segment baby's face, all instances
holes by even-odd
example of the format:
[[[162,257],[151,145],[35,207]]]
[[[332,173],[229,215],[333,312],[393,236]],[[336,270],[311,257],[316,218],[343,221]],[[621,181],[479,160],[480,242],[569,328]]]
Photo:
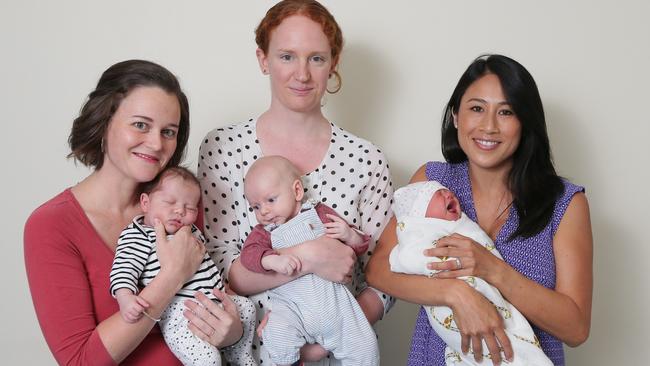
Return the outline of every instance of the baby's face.
[[[431,199],[427,208],[426,217],[442,219],[452,221],[458,220],[461,216],[460,203],[454,193],[447,189],[441,189],[436,191]]]
[[[184,179],[178,176],[172,176],[163,179],[159,186],[151,193],[147,195],[145,193],[141,198],[141,204],[142,208],[145,213],[145,224],[152,226],[155,218],[159,219],[163,224],[167,233],[172,234],[176,233],[181,227],[193,224],[197,218],[198,210],[198,204],[200,197],[200,189],[194,182]]]
[[[292,182],[288,179],[280,177],[276,174],[272,174],[264,179],[258,179],[253,182],[247,182],[246,196],[250,205],[254,212],[257,220],[260,224],[265,225],[273,223],[279,225],[284,223],[292,218],[299,212],[301,205],[301,198],[297,191],[302,189],[302,185],[296,186],[296,181]]]

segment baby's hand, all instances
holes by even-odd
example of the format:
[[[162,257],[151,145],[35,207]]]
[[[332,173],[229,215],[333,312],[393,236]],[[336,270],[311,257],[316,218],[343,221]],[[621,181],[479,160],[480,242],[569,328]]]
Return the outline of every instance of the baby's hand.
[[[268,255],[262,258],[261,266],[267,270],[272,270],[278,273],[289,275],[293,275],[301,270],[301,264],[300,260],[296,257],[292,255],[287,254],[279,255],[271,254],[273,255]]]
[[[325,235],[331,238],[338,239],[345,243],[349,245],[353,245],[358,242],[362,240],[361,235],[351,228],[346,221],[339,217],[331,214],[327,214],[326,216],[333,222],[324,223],[325,228]]]
[[[266,326],[268,321],[271,310],[268,310],[264,315],[258,326],[257,330],[256,331],[259,338],[261,339],[263,334],[263,330]]]
[[[116,298],[118,302],[120,308],[120,312],[124,320],[129,323],[135,323],[142,317],[143,313],[149,306],[148,302],[147,302],[141,297],[134,294],[128,289],[120,289],[116,291]]]

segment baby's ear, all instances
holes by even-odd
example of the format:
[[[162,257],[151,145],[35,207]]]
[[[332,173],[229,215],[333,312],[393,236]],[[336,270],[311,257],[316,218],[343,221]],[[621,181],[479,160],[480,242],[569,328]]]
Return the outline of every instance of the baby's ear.
[[[148,212],[150,200],[149,199],[149,195],[146,193],[142,193],[140,196],[140,205],[143,212],[146,213]]]
[[[300,179],[296,179],[293,184],[293,189],[296,197],[296,201],[302,201],[304,194],[304,189],[302,183]]]

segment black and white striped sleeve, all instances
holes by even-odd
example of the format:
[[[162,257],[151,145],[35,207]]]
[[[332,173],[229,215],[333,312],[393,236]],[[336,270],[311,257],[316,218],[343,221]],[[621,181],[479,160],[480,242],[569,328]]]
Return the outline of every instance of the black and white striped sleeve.
[[[125,288],[130,289],[134,294],[138,293],[138,281],[146,265],[154,244],[148,238],[147,234],[137,227],[130,225],[120,234],[112,267],[110,274],[110,290],[113,297],[118,289]]]

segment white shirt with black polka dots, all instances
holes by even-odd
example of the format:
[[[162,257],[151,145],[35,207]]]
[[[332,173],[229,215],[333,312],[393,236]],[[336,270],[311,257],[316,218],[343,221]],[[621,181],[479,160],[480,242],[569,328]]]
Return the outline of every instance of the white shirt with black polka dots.
[[[368,250],[365,254],[359,257],[352,283],[348,286],[355,296],[367,287],[363,270],[384,227],[390,218],[393,189],[387,161],[383,153],[373,144],[331,124],[331,140],[329,148],[318,168],[302,177],[306,192],[306,199],[313,198],[330,206],[344,219],[372,237]],[[244,197],[243,179],[252,163],[263,155],[256,134],[256,120],[252,119],[247,122],[213,130],[207,134],[200,147],[198,174],[201,184],[204,213],[204,232],[208,250],[227,282],[229,266],[239,256],[244,241],[257,223],[255,216]],[[270,304],[266,294],[249,296],[258,308],[258,320],[263,316],[264,311]],[[262,365],[271,365],[266,352],[260,352],[260,341],[256,338],[253,347]],[[374,289],[384,304],[384,315],[394,303],[394,298]],[[327,359],[319,364],[329,364]]]

